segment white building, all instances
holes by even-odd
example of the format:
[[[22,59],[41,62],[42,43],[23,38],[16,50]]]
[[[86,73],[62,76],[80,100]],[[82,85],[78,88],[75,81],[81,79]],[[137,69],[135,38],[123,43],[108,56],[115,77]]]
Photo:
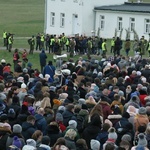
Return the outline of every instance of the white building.
[[[98,23],[99,17],[101,12],[98,12],[101,10],[93,9],[97,7],[95,6],[114,5],[120,5],[129,0],[45,0],[45,33],[59,35],[64,32],[67,35],[73,35],[75,34],[91,36],[93,32],[97,33],[98,28],[99,24]],[[107,22],[105,19],[105,27]],[[107,33],[105,37],[108,37],[108,33]],[[106,27],[103,31],[107,30],[107,28]],[[105,13],[103,10],[103,14],[105,17],[104,13]],[[106,12],[107,16],[109,15]],[[107,27],[109,26],[108,24]],[[111,25],[110,26],[112,29]]]
[[[135,30],[140,38],[141,36],[145,36],[146,39],[149,39],[150,29],[150,3],[124,3],[126,4],[116,5],[109,5],[105,6],[95,7],[94,10],[96,13],[96,18],[95,29],[101,28],[100,29],[100,36],[106,38],[110,38],[114,36],[115,34],[115,28],[117,32],[117,36],[121,35],[120,34],[120,32],[123,28],[122,36],[122,39],[126,39],[126,30],[128,30],[130,34],[130,39],[134,39],[134,35],[133,31]]]

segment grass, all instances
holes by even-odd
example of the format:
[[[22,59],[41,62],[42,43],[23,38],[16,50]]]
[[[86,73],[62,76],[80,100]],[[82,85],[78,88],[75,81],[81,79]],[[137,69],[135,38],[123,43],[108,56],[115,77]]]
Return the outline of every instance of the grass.
[[[40,33],[44,31],[44,5],[45,0],[0,0],[0,15],[1,13],[0,22],[0,33],[3,33],[3,30],[6,30],[7,32],[14,33],[16,37],[29,37],[29,36],[37,34],[39,31]]]

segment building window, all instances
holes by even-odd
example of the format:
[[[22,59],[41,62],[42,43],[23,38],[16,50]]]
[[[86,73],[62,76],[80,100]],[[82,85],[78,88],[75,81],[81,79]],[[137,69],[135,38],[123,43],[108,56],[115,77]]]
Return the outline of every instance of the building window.
[[[148,34],[150,33],[150,19],[145,19],[145,33]]]
[[[65,15],[66,14],[62,13],[60,15],[60,27],[64,27],[65,25]]]
[[[105,21],[105,17],[101,15],[100,16],[100,25],[99,25],[101,30],[104,30]]]
[[[118,31],[121,31],[122,29],[122,21],[123,21],[122,17],[118,17],[118,23],[117,27]]]
[[[78,3],[78,0],[73,0],[74,3]]]
[[[53,12],[51,12],[50,19],[50,25],[53,26],[55,25],[55,13]]]
[[[132,33],[134,29],[135,31],[135,18],[130,18],[130,30]]]

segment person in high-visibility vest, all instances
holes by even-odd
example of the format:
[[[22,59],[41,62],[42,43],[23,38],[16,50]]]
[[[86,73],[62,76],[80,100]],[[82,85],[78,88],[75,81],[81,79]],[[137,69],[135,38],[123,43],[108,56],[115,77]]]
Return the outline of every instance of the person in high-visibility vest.
[[[3,33],[3,38],[4,46],[6,46],[7,38],[7,32],[5,30]]]
[[[8,48],[9,52],[11,52],[13,41],[13,35],[11,33],[10,36],[8,38]]]
[[[150,39],[147,45],[147,50],[149,54],[149,58],[150,56]]]
[[[40,46],[40,50],[44,48],[44,44],[45,38],[43,34],[41,34],[41,40],[40,38],[41,43]]]
[[[33,35],[31,39],[29,39],[30,41],[29,40],[30,49],[29,54],[33,54],[35,42],[34,36]]]
[[[69,45],[70,47],[70,39],[68,37],[66,40],[66,46],[67,52],[70,52]]]
[[[107,40],[105,38],[102,44],[102,55],[105,56],[106,56],[107,49],[106,42]]]
[[[113,53],[114,51],[115,41],[115,37],[113,37],[113,39],[111,41],[111,51],[109,52]]]
[[[51,53],[54,53],[54,49],[55,39],[53,35],[51,35],[50,41],[50,45],[49,52],[49,54],[51,50]]]

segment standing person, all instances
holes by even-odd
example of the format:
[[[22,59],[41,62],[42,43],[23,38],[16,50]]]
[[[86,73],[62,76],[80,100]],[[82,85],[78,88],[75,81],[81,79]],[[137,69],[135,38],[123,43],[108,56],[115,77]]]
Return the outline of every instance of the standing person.
[[[44,50],[43,49],[39,55],[40,59],[41,73],[43,72],[43,68],[45,67],[46,63],[47,56]]]
[[[6,42],[7,38],[7,33],[4,29],[3,36],[4,47],[5,45],[6,47],[6,43],[7,41]]]
[[[26,64],[28,61],[27,56],[27,52],[25,48],[22,54],[22,69],[26,68]]]
[[[89,38],[87,44],[88,45],[87,48],[87,54],[89,60],[90,58],[90,57],[92,50],[92,43],[91,38]]]
[[[48,33],[46,36],[45,43],[46,51],[47,51],[50,45],[50,37]]]
[[[74,55],[75,47],[76,43],[74,38],[73,36],[70,40],[70,57],[73,57]]]
[[[64,33],[62,33],[62,39],[61,37],[62,45],[62,50],[65,50],[65,44],[67,40],[67,39]]]
[[[30,49],[29,54],[33,54],[35,42],[34,37],[33,35],[31,39],[29,39],[29,42],[28,42],[30,46]]]
[[[149,54],[149,58],[150,56],[150,39],[147,46],[147,50]]]
[[[51,50],[51,53],[54,53],[54,49],[55,39],[53,35],[51,35],[50,41],[49,54]]]
[[[102,46],[103,40],[104,39],[100,38],[98,44],[98,51],[97,55],[98,55],[102,54]]]
[[[49,60],[48,65],[45,66],[43,72],[44,77],[46,75],[44,74],[49,74],[52,79],[53,79],[55,72],[55,67],[53,65],[52,61],[50,61]]]
[[[14,71],[17,64],[20,57],[18,53],[18,49],[15,49],[13,56],[14,69]]]
[[[44,34],[41,34],[40,41],[40,50],[44,48],[44,43],[45,39]]]
[[[126,54],[127,57],[129,54],[131,44],[130,39],[126,39],[124,47]]]
[[[36,37],[36,50],[40,50],[40,40],[41,38],[39,32]]]
[[[115,41],[115,37],[113,37],[113,39],[111,41],[111,51],[109,52],[113,53],[114,51]]]
[[[106,42],[107,40],[105,38],[102,44],[102,55],[105,56],[106,56],[107,49]]]
[[[11,33],[8,38],[8,48],[9,52],[11,52],[13,41],[13,35]]]
[[[114,56],[118,55],[119,56],[120,55],[120,51],[122,47],[122,42],[118,36],[117,39],[115,41],[114,52]]]

